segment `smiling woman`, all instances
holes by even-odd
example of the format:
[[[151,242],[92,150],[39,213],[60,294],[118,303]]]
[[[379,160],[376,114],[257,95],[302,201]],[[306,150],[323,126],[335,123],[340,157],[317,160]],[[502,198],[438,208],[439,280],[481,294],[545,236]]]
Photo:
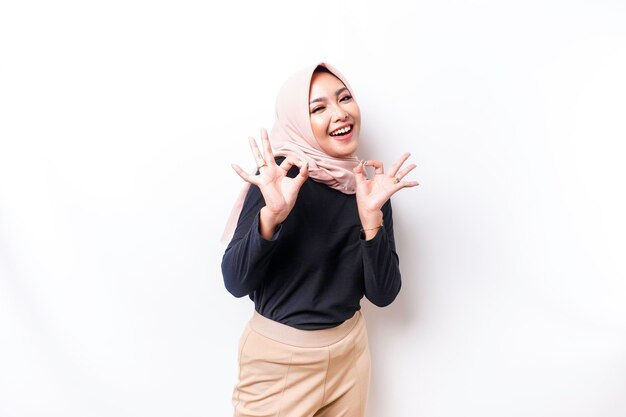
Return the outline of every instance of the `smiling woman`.
[[[253,176],[236,165],[232,167],[248,184],[235,207],[225,234],[230,241],[223,257],[222,268],[225,286],[236,298],[248,295],[255,305],[255,313],[242,334],[239,346],[239,379],[232,394],[235,416],[331,417],[338,416],[362,417],[365,412],[370,376],[370,358],[365,322],[360,310],[360,301],[364,295],[374,304],[383,307],[394,301],[401,287],[399,262],[395,247],[390,197],[403,188],[416,186],[418,182],[402,180],[416,165],[402,166],[408,157],[407,152],[385,173],[381,161],[359,161],[354,155],[358,147],[361,115],[348,81],[329,64],[321,63],[303,69],[288,79],[278,94],[271,144],[267,131],[261,130],[262,153],[253,137],[250,146],[259,171]],[[366,177],[364,164],[376,168],[373,178]]]
[[[318,67],[312,75],[310,93],[310,114],[311,126],[316,139],[322,149],[330,156],[341,158],[353,156],[357,148],[360,129],[360,109],[347,87],[335,76],[324,67]]]

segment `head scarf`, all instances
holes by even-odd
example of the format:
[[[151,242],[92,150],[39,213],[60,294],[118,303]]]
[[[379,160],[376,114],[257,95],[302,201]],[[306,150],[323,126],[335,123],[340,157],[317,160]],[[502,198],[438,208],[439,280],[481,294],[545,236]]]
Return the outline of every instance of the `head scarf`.
[[[330,156],[324,152],[317,142],[311,126],[309,108],[309,96],[311,79],[315,69],[319,66],[325,67],[344,84],[354,98],[353,91],[344,76],[332,66],[324,62],[320,62],[300,70],[287,79],[279,91],[276,101],[276,118],[269,137],[275,156],[292,156],[309,163],[309,177],[314,180],[346,194],[355,194],[355,181],[352,169],[358,165],[359,161],[356,157],[339,158]],[[232,237],[249,185],[246,183],[233,208],[222,237],[222,242],[227,243]]]

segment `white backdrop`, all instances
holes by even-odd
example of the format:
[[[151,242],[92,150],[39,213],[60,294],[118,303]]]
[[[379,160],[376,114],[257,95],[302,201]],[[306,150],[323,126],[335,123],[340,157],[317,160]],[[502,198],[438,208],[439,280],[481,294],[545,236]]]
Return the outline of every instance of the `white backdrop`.
[[[317,60],[326,60],[344,72],[355,90],[364,118],[361,157],[393,162],[404,150],[412,151],[420,186],[394,197],[396,232],[404,285],[398,300],[383,310],[364,301],[374,363],[368,416],[473,417],[623,417],[626,413],[626,207],[624,199],[626,122],[626,5],[618,0],[569,1],[423,0],[280,2],[128,1],[99,2],[65,1],[4,1],[0,7],[0,417],[51,416],[231,416],[230,394],[236,379],[236,344],[253,307],[249,299],[233,299],[222,286],[220,233],[241,184],[229,164],[253,165],[245,138],[272,124],[275,93],[284,79],[295,70]]]

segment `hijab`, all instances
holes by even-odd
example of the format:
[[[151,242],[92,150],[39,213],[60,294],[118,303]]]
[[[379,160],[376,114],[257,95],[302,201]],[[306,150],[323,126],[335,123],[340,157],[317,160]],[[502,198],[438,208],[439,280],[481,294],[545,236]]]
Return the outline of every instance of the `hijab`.
[[[275,105],[276,116],[274,124],[269,134],[269,138],[274,152],[274,156],[293,156],[309,164],[309,177],[315,181],[322,183],[345,194],[355,194],[355,181],[352,169],[358,165],[359,161],[356,157],[339,158],[330,156],[324,152],[317,142],[311,126],[309,108],[309,94],[312,75],[318,66],[325,67],[344,84],[354,98],[354,94],[346,78],[336,69],[327,63],[321,62],[303,68],[288,78],[279,91]],[[228,243],[232,237],[250,184],[247,182],[235,203],[225,228],[222,238],[222,243]]]

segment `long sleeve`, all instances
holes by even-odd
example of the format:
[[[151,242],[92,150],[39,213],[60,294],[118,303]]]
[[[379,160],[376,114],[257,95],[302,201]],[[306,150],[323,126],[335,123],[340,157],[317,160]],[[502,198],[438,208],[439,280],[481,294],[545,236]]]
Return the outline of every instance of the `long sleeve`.
[[[360,308],[364,295],[377,306],[386,306],[394,300],[401,287],[398,257],[395,252],[391,207],[389,201],[382,207],[384,226],[371,241],[363,241],[358,230],[361,226],[355,195],[342,193],[310,178],[302,186],[293,209],[270,240],[263,239],[258,230],[260,209],[266,204],[257,186],[251,186],[246,196],[234,235],[222,258],[222,272],[225,286],[230,293],[237,297],[248,295],[254,302],[256,311],[267,318],[299,329],[312,330],[334,327],[353,316]],[[297,167],[292,167],[288,175],[297,175]]]
[[[251,185],[244,201],[241,213],[233,237],[224,254],[221,266],[226,289],[236,297],[241,297],[249,294],[259,287],[267,273],[269,263],[276,246],[276,240],[280,232],[280,225],[271,240],[264,239],[259,232],[259,211],[265,204],[261,193],[257,186]]]
[[[401,286],[401,276],[399,266],[399,259],[396,252],[393,229],[393,224],[391,202],[389,201],[382,207],[383,215],[383,228],[370,240],[361,240],[363,259],[365,292],[365,296],[374,304],[380,307],[386,306],[393,302],[400,290]]]

